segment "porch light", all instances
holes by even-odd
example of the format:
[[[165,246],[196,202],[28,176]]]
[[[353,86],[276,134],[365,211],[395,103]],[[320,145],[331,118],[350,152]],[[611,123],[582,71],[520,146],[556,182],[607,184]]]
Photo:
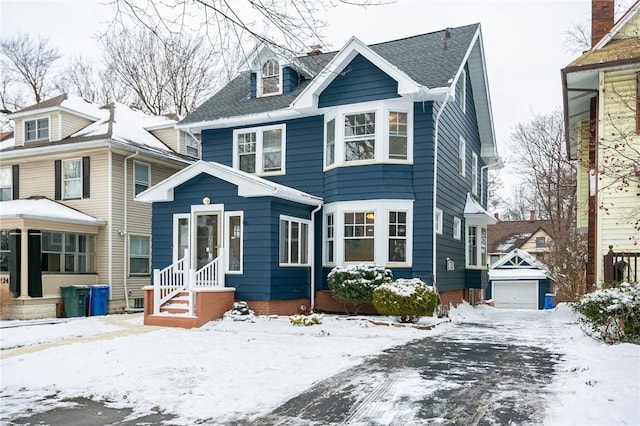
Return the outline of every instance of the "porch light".
[[[210,203],[210,198],[208,197],[204,197],[202,201],[203,204],[205,205],[209,205]]]

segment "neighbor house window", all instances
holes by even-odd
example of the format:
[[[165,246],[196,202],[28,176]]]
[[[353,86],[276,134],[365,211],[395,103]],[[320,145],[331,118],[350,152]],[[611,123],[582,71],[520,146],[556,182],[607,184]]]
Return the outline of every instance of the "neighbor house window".
[[[375,159],[375,149],[376,117],[375,112],[366,112],[368,113],[349,114],[344,116],[344,130],[345,162],[355,161]]]
[[[24,122],[24,138],[25,142],[43,140],[48,140],[50,132],[49,131],[49,118],[38,118],[40,119],[26,120]]]
[[[139,236],[131,235],[129,239],[129,271],[130,275],[146,275],[150,274],[150,266],[151,252],[150,237],[146,236]]]
[[[435,225],[434,223],[435,230],[437,234],[442,234],[443,232],[443,212],[442,210],[437,208],[435,212]]]
[[[282,216],[280,220],[280,265],[309,265],[308,252],[309,244],[308,233],[310,221],[302,219],[293,218]]]
[[[13,175],[11,165],[6,167],[0,167],[0,201],[5,201],[12,200],[13,194]]]
[[[480,268],[486,261],[486,247],[487,237],[486,228],[475,225],[471,225],[467,227],[466,256],[466,266],[472,268]]]
[[[461,240],[462,236],[462,222],[460,218],[456,217],[454,217],[453,222],[453,238],[456,240]]]
[[[465,170],[466,162],[465,164],[466,154],[466,142],[465,140],[461,135],[459,139],[458,158],[458,171],[461,176],[465,176]]]
[[[243,129],[234,131],[234,167],[245,172],[259,175],[284,174],[285,130],[285,125],[278,125],[248,129]]]
[[[535,244],[536,242],[536,248],[542,248],[546,247],[546,239],[543,235],[543,237],[536,237]]]
[[[62,160],[63,178],[63,199],[77,199],[82,197],[82,159],[74,159],[72,160]]]
[[[280,92],[280,67],[278,62],[272,59],[265,62],[262,68],[262,95],[277,94]]]
[[[409,200],[359,200],[331,203],[324,206],[325,228],[323,235],[324,261],[326,265],[349,263],[367,263],[379,265],[389,265],[393,267],[406,267],[411,265],[412,257],[412,218],[413,202]]]
[[[185,133],[185,141],[186,155],[193,158],[200,158],[200,144],[199,140],[189,134]]]
[[[389,159],[396,159],[407,160],[407,113],[403,112],[389,112]]]
[[[471,178],[472,182],[472,193],[477,196],[478,190],[478,156],[476,153],[472,153],[472,174]]]
[[[350,212],[344,214],[344,259],[346,262],[367,261],[374,261],[375,214],[373,211],[364,211],[362,212]]]
[[[406,262],[407,242],[407,213],[402,211],[389,211],[389,243],[388,262],[397,262],[404,263]]]
[[[241,212],[236,212],[232,213],[225,213],[227,220],[227,234],[228,242],[227,240],[228,252],[228,265],[227,270],[230,272],[234,272],[238,273],[242,271],[242,254],[243,216]]]
[[[136,162],[134,162],[134,186],[135,196],[149,188],[150,182],[150,166],[147,164]]]
[[[80,273],[91,273],[95,272],[95,236],[93,235],[48,231],[42,231],[41,238],[41,246],[42,258],[41,267],[43,272]]]
[[[9,272],[10,258],[11,255],[9,243],[9,238],[10,230],[0,230],[0,272],[6,273]]]

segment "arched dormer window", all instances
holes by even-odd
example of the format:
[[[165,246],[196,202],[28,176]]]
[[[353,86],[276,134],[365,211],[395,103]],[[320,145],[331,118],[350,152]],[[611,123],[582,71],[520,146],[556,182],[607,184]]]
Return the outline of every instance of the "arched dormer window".
[[[280,68],[279,64],[276,60],[270,59],[265,62],[262,68],[262,95],[276,94],[280,93]]]

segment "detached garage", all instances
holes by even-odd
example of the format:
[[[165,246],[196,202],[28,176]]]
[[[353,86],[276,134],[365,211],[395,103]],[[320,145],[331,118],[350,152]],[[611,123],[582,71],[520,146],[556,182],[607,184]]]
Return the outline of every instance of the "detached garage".
[[[495,308],[512,309],[544,309],[545,295],[552,291],[552,280],[547,267],[529,254],[519,249],[515,249],[509,253],[502,259],[493,265],[489,272],[489,284],[485,292],[487,300],[492,300]]]

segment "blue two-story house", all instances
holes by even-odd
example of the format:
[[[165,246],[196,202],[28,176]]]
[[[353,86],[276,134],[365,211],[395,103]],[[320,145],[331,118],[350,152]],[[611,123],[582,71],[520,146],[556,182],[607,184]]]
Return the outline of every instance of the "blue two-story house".
[[[495,220],[485,212],[487,169],[499,167],[480,24],[475,24],[367,46],[354,37],[338,52],[326,53],[315,52],[293,58],[261,44],[247,57],[236,78],[179,123],[178,127],[202,141],[202,159],[138,196],[138,200],[153,202],[152,239],[152,263],[155,270],[154,311],[157,316],[178,297],[192,304],[188,314],[198,316],[198,299],[203,293],[235,289],[235,300],[246,300],[255,312],[292,314],[302,305],[317,310],[331,310],[338,307],[328,291],[326,276],[335,265],[367,263],[388,266],[396,277],[416,277],[436,286],[442,304],[479,300],[486,283],[486,226]]]

